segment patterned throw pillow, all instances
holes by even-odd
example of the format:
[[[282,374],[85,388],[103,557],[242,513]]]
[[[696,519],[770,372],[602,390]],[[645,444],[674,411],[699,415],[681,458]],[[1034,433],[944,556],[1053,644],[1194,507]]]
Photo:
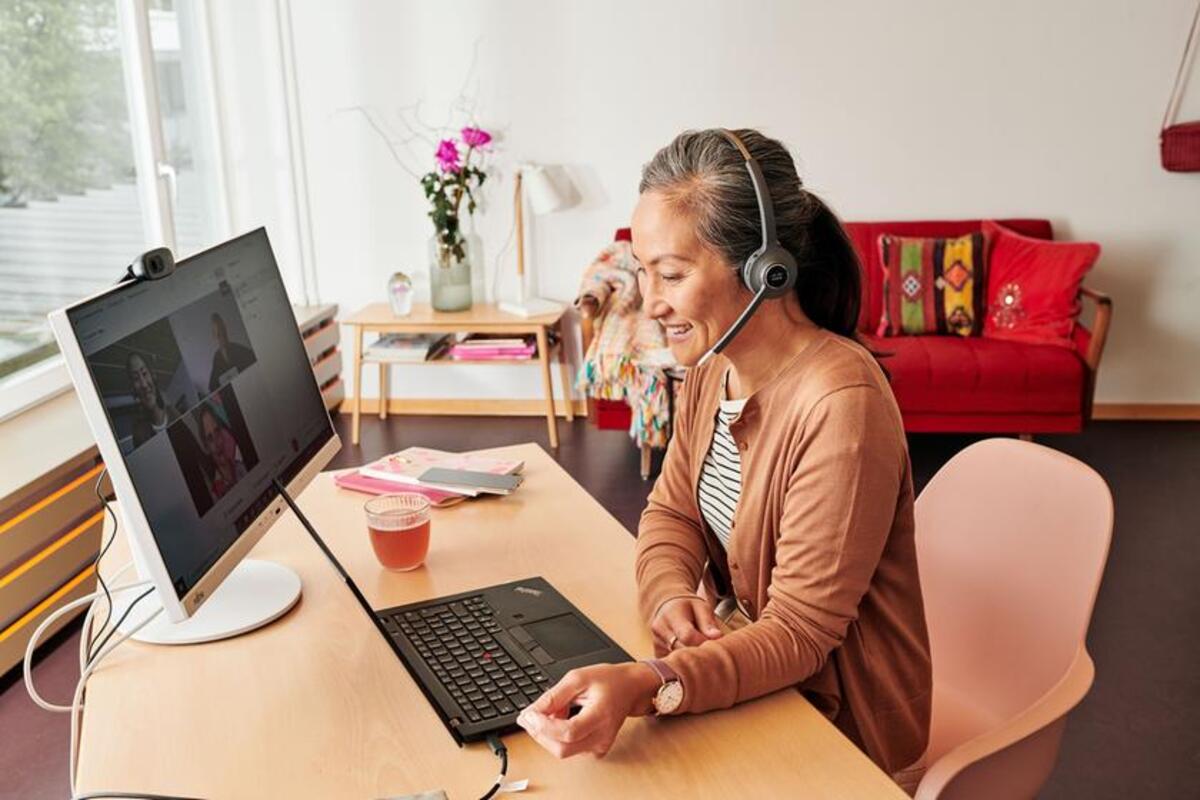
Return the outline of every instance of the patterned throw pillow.
[[[878,241],[884,273],[884,300],[878,335],[889,336],[934,334],[979,335],[983,327],[986,283],[986,251],[982,232],[956,238],[909,238],[881,234]]]

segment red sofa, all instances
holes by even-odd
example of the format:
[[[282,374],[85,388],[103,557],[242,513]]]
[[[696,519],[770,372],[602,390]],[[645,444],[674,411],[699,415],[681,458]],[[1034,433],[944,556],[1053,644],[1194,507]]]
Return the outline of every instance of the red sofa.
[[[860,222],[845,224],[864,269],[863,302],[858,325],[863,341],[882,357],[881,362],[891,375],[892,386],[909,432],[1047,433],[1078,432],[1090,417],[1095,380],[1111,314],[1111,300],[1100,293],[1084,288],[1083,298],[1097,304],[1093,331],[1077,323],[1074,333],[1075,350],[982,337],[936,336],[876,337],[883,299],[883,275],[877,243],[879,235],[956,237],[981,230],[981,220],[956,221]],[[1028,237],[1053,239],[1049,220],[1015,219],[998,222]]]
[[[879,235],[956,237],[981,230],[982,220],[949,221],[851,222],[845,225],[863,267],[863,301],[858,324],[862,340],[878,354],[889,375],[908,432],[1012,433],[1027,435],[1046,433],[1079,432],[1091,415],[1095,379],[1106,337],[1113,304],[1107,296],[1085,287],[1081,290],[1083,299],[1096,305],[1092,330],[1078,323],[1073,335],[1075,350],[982,337],[930,336],[876,337],[883,299],[883,276],[877,244]],[[997,220],[1018,233],[1037,238],[1053,239],[1052,223],[1043,219]],[[600,401],[604,427],[629,427],[628,408],[623,404]],[[585,340],[590,340],[591,312],[584,318]],[[616,238],[629,239],[629,229],[619,229]]]

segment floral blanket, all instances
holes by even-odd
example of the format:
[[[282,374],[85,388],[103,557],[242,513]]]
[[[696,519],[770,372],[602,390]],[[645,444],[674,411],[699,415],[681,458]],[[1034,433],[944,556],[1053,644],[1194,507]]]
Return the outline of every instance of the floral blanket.
[[[616,241],[605,247],[585,271],[576,307],[588,296],[596,299],[601,313],[595,322],[596,333],[587,352],[576,383],[577,388],[595,398],[624,401],[633,409],[630,435],[639,446],[666,447],[670,431],[670,382],[665,371],[676,364],[667,346],[661,324],[644,316],[636,278],[637,265],[628,241]]]

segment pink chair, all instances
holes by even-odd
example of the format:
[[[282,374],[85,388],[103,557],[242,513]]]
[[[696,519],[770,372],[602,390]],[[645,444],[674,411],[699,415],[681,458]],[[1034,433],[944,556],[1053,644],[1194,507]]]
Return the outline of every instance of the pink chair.
[[[924,758],[928,769],[915,794],[921,800],[1034,798],[1054,768],[1068,712],[1084,698],[1094,679],[1094,666],[1085,648],[1085,638],[1111,539],[1114,506],[1106,483],[1095,471],[1074,458],[1040,445],[1009,439],[989,439],[958,452],[934,477],[916,500],[916,544],[930,638],[934,686],[930,742]]]

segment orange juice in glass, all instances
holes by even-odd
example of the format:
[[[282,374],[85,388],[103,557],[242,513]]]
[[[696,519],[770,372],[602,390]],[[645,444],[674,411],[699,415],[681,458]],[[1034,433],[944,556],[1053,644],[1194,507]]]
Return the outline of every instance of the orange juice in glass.
[[[368,501],[365,505],[369,534],[374,552],[382,565],[389,569],[399,571],[410,571],[422,565],[428,552],[430,535],[430,501],[422,495],[414,493],[400,493],[377,496]]]

